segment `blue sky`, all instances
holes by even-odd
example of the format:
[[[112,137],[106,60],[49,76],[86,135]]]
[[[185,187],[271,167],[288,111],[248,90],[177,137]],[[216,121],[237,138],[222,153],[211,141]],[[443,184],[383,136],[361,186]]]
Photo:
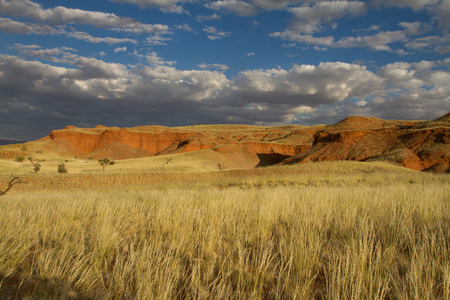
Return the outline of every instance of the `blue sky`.
[[[124,127],[155,124],[167,126],[178,126],[200,124],[306,125],[334,123],[350,115],[372,116],[387,119],[434,119],[450,111],[450,0],[370,0],[366,1],[252,0],[102,0],[94,1],[76,0],[0,0],[0,138],[37,139],[46,135],[52,130],[70,125],[93,128],[96,124]]]

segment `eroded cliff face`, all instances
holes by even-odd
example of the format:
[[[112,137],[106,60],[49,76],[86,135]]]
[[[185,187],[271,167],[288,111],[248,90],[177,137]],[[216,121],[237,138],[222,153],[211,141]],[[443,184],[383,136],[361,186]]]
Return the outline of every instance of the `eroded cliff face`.
[[[70,141],[74,147],[80,150],[85,155],[86,155],[107,145],[118,142],[128,146],[141,149],[147,151],[152,155],[156,155],[173,144],[185,140],[196,133],[184,132],[165,131],[161,132],[142,132],[125,129],[106,128],[90,129],[67,128],[63,130],[55,130],[51,132],[50,137],[52,139],[62,139]]]
[[[300,163],[314,161],[345,160],[366,161],[381,160],[393,162],[415,170],[426,170],[438,172],[450,172],[450,113],[438,119],[428,122],[384,120],[364,117],[350,117],[332,125],[322,125],[309,127],[299,126],[264,127],[237,125],[218,125],[171,128],[159,126],[146,126],[130,128],[124,128],[97,126],[91,129],[83,129],[69,126],[62,130],[53,130],[49,136],[51,140],[69,142],[77,155],[88,157],[112,156],[116,160],[136,157],[182,153],[209,149],[229,155],[234,155],[254,161],[256,167],[278,163]]]
[[[131,153],[138,153],[141,158],[144,150],[150,156],[182,153],[210,149],[232,155],[242,155],[256,158],[258,154],[266,154],[266,157],[273,156],[277,158],[271,161],[278,162],[285,158],[290,157],[309,147],[316,130],[309,127],[303,132],[303,126],[269,127],[241,126],[211,126],[176,128],[168,128],[157,126],[147,126],[131,128],[111,128],[100,126],[90,129],[78,128],[69,126],[64,129],[52,131],[49,137],[54,141],[61,140],[68,141],[78,153],[85,157],[98,157],[104,154],[117,159],[130,158]],[[122,154],[115,157],[112,149],[119,149]],[[119,143],[127,147],[119,147]],[[125,153],[125,148],[130,153]],[[140,149],[140,152],[132,149]]]
[[[450,172],[450,113],[445,116],[429,122],[389,121],[368,119],[365,123],[363,117],[351,117],[336,124],[328,126],[316,133],[311,147],[287,159],[282,163],[298,163],[316,161],[349,160],[362,161],[388,161],[399,164],[414,170],[424,170],[438,172]]]

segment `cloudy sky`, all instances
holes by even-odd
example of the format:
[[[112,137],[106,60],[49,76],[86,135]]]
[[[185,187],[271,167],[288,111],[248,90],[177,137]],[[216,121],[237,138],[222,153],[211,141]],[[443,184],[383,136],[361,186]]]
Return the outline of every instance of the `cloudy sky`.
[[[350,115],[372,116],[387,119],[412,119],[431,120],[450,112],[450,0],[393,0],[341,1],[319,0],[82,0],[0,0],[0,138],[35,140],[47,135],[53,130],[70,125],[93,128],[96,124],[124,127],[148,125],[180,126],[198,124],[244,124],[265,125],[334,123]]]

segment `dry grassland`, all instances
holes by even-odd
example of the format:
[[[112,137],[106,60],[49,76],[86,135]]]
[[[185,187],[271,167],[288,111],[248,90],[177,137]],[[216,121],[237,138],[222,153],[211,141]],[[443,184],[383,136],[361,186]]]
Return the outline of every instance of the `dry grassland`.
[[[305,299],[450,299],[450,178],[448,174],[438,175],[417,172],[382,163],[333,162],[290,166],[218,171],[210,159],[199,156],[162,167],[163,158],[122,161],[102,172],[97,162],[68,161],[69,174],[56,174],[56,160],[49,162],[42,172],[34,175],[30,166],[10,161],[0,161],[0,190],[7,182],[11,170],[27,180],[28,184],[17,186],[0,199],[0,299]]]

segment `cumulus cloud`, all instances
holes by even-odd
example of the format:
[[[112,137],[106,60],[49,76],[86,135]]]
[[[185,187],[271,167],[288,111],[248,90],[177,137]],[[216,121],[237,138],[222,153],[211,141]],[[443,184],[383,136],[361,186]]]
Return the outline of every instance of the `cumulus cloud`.
[[[450,28],[450,2],[445,0],[441,0],[438,4],[429,8],[429,11],[437,18],[440,25],[443,28],[448,32]]]
[[[346,16],[350,16],[355,17],[363,15],[367,12],[367,7],[366,3],[358,1],[323,1],[319,2],[313,2],[313,4],[289,8],[288,11],[292,13],[296,19],[290,26],[295,32],[300,33],[311,34],[322,29],[320,25],[333,23],[336,20]]]
[[[127,65],[106,62],[97,58],[79,56],[72,48],[58,48],[44,49],[36,45],[15,45],[14,49],[20,52],[21,57],[0,54],[0,128],[4,129],[12,124],[24,124],[30,128],[38,128],[31,123],[40,123],[44,120],[45,126],[29,133],[33,139],[46,135],[52,129],[72,125],[88,124],[92,126],[99,124],[122,126],[133,126],[147,124],[156,124],[172,126],[199,123],[239,123],[269,125],[292,123],[331,123],[352,114],[377,116],[382,118],[419,119],[433,119],[450,107],[450,71],[450,59],[439,61],[421,61],[414,63],[395,63],[386,65],[373,72],[358,63],[326,62],[315,65],[295,65],[288,69],[252,69],[241,72],[229,79],[224,73],[227,65],[200,63],[197,70],[183,70],[175,67],[175,62],[168,61],[153,51],[141,57],[148,63],[137,65]],[[37,58],[51,62],[33,61]],[[55,61],[59,62],[59,66],[50,65]]]
[[[73,24],[92,25],[101,28],[106,28],[111,30],[138,33],[149,33],[154,34],[168,32],[169,30],[168,25],[154,24],[145,24],[131,18],[120,17],[112,13],[108,13],[93,11],[87,11],[79,9],[73,9],[60,6],[48,9],[44,9],[38,4],[29,0],[13,0],[15,1],[0,0],[0,14],[28,18],[43,24],[57,25],[66,24]]]
[[[317,106],[323,104],[332,104],[350,98],[363,98],[382,89],[383,85],[383,80],[376,75],[369,71],[363,66],[338,62],[334,63],[322,63],[317,66],[311,65],[296,65],[289,70],[279,69],[243,71],[238,75],[234,89],[236,91],[250,99],[259,99],[263,102],[281,101],[298,105]]]
[[[405,28],[405,34],[410,35],[417,35],[421,33],[422,33],[422,29],[424,26],[424,24],[418,21],[414,22],[400,22],[399,25],[400,26],[404,28]]]
[[[416,11],[426,10],[434,16],[438,21],[441,27],[448,31],[450,28],[450,2],[447,0],[372,0],[371,2],[372,6],[379,7],[384,7],[382,6],[391,7],[410,8]]]

